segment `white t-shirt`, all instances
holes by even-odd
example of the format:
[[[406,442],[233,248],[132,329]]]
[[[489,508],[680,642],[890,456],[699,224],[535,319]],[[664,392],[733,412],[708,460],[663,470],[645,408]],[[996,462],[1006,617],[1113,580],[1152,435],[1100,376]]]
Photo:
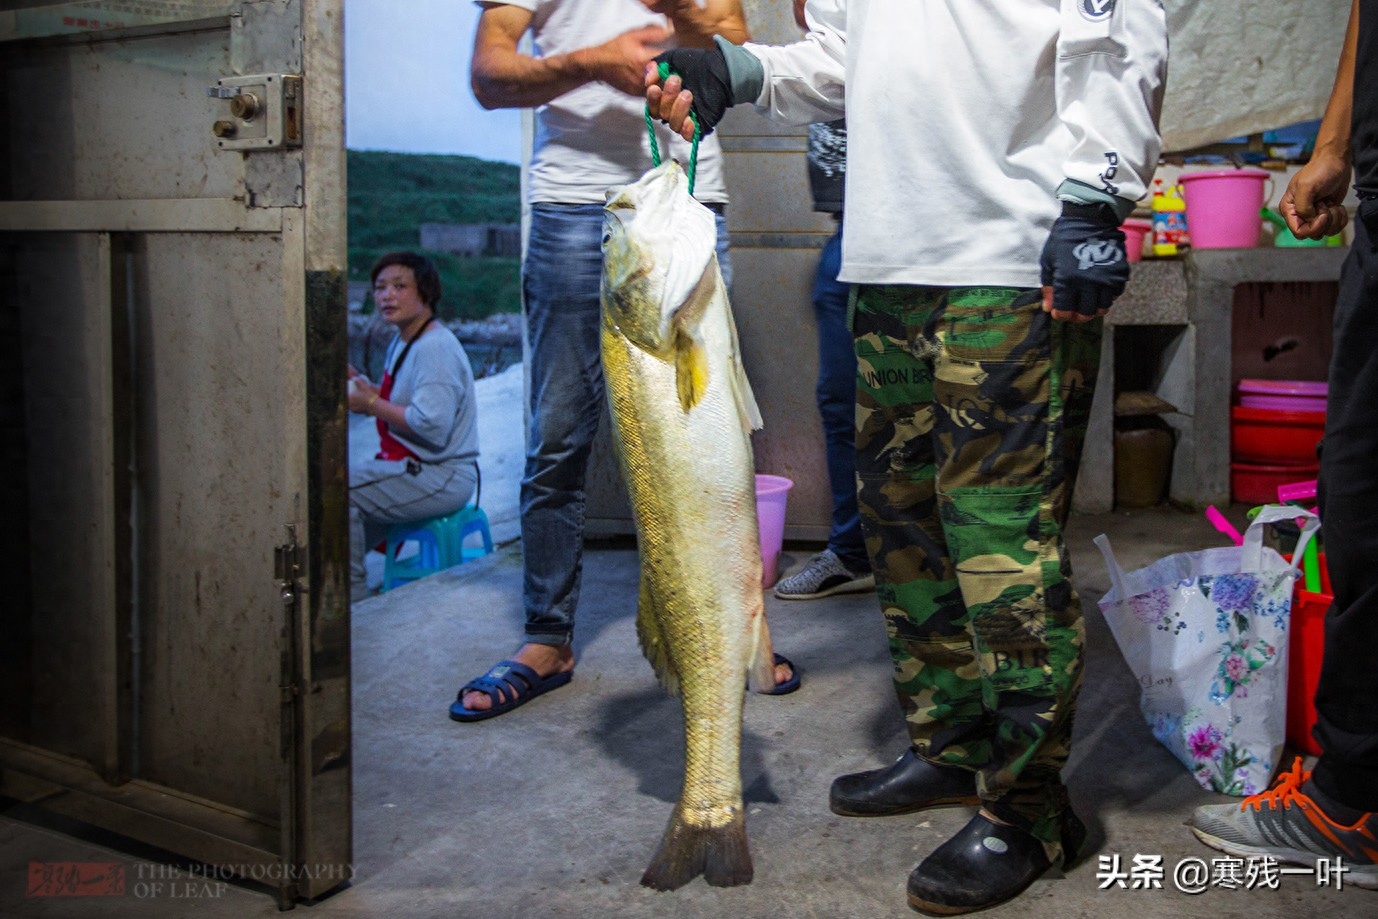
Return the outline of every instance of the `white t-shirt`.
[[[846,211],[865,217],[845,221],[840,280],[852,283],[1034,287],[1040,284],[1039,256],[1060,206],[1056,192],[1066,178],[1131,202],[1144,195],[1161,149],[1156,121],[1166,74],[1167,34],[1161,0],[999,0],[809,0],[806,11],[812,31],[804,40],[784,46],[745,45],[763,64],[764,84],[757,106],[778,120],[796,124],[847,117]]]
[[[604,203],[606,188],[634,181],[652,166],[650,144],[644,115],[645,97],[628,95],[602,82],[591,82],[581,86],[535,109],[536,124],[533,156],[529,176],[529,200],[534,203]],[[602,43],[627,31],[652,25],[667,26],[667,17],[650,12],[639,0],[505,0],[510,5],[533,12],[534,53],[539,57],[561,54]],[[728,202],[721,167],[721,149],[715,134],[700,141],[694,194],[697,199],[711,203]],[[672,157],[688,168],[691,147],[657,121],[657,137],[662,157]]]

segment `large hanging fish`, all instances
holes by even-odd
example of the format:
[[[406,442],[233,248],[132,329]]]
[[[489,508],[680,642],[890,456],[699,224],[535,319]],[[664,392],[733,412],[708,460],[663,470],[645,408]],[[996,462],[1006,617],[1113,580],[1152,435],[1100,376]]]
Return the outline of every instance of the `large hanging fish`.
[[[750,432],[762,423],[741,363],[735,327],[716,256],[714,215],[688,194],[686,177],[676,162],[667,162],[632,184],[609,189],[603,222],[602,357],[616,445],[635,520],[641,561],[641,583],[637,626],[642,647],[664,687],[681,696],[686,732],[685,780],[680,800],[642,884],[661,890],[675,889],[700,874],[715,887],[749,883],[752,877],[741,788],[740,747],[744,684],[766,692],[775,686],[773,653],[764,615]]]

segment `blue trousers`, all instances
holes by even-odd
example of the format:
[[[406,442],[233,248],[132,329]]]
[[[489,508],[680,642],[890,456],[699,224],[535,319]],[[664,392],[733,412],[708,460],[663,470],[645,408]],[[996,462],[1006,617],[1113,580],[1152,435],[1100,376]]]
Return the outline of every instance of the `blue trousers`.
[[[815,276],[813,301],[818,337],[819,363],[816,398],[824,434],[826,462],[832,502],[832,511],[828,546],[851,572],[861,574],[872,570],[861,529],[857,498],[855,443],[855,409],[857,362],[848,315],[850,285],[837,280],[841,262],[841,221],[822,251]]]
[[[520,495],[521,534],[524,564],[523,589],[527,642],[564,646],[571,642],[581,579],[588,459],[606,402],[600,355],[600,305],[602,205],[535,204],[532,208],[530,230],[522,274],[529,366],[530,426],[527,433],[525,466]],[[717,254],[724,281],[730,286],[731,270],[725,217],[717,214]]]

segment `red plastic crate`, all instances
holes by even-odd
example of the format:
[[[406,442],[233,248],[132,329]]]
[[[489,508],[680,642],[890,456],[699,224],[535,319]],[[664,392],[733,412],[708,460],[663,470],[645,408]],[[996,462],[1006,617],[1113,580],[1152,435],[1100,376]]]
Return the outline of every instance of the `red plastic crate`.
[[[1319,755],[1322,751],[1310,734],[1316,720],[1314,701],[1324,649],[1324,619],[1333,599],[1329,593],[1315,593],[1305,590],[1299,577],[1294,592],[1289,631],[1288,694],[1286,728],[1286,739],[1297,749],[1308,754]],[[1322,565],[1322,584],[1328,587],[1328,578]]]

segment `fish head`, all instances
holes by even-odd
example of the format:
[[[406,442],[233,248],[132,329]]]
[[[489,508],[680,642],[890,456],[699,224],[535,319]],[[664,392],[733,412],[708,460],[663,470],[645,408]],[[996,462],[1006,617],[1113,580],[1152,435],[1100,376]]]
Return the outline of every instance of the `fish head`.
[[[636,345],[654,353],[666,353],[673,346],[673,320],[703,280],[715,256],[717,232],[713,212],[689,196],[686,175],[677,163],[670,160],[648,172],[635,182],[608,189],[604,211],[602,297],[605,320]]]

